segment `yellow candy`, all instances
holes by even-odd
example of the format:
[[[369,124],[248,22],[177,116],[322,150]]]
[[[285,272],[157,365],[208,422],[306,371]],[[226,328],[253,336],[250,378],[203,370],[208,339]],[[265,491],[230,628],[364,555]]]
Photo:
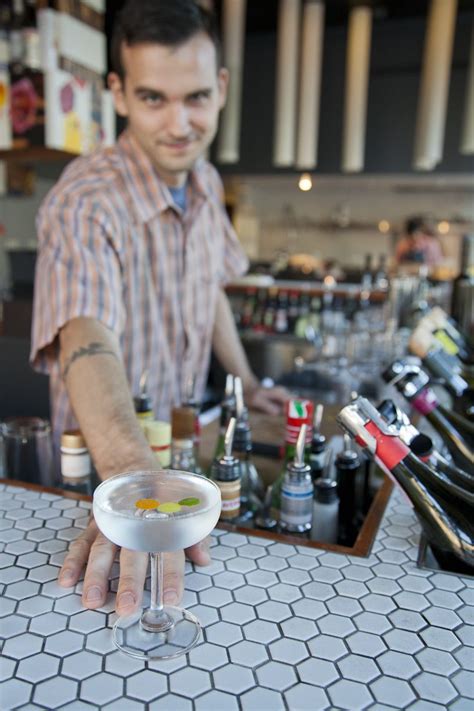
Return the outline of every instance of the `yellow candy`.
[[[181,509],[182,508],[180,504],[173,502],[164,502],[158,506],[158,511],[165,513],[174,513],[180,511]]]
[[[156,508],[160,506],[160,502],[154,499],[147,498],[149,499],[143,499],[137,500],[135,504],[136,508],[141,509],[145,509],[147,510]]]

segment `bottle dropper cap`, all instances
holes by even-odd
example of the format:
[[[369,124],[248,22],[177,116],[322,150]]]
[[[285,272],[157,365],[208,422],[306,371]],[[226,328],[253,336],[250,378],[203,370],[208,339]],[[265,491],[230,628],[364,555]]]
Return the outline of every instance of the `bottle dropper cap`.
[[[240,461],[232,455],[233,442],[236,426],[236,420],[233,416],[229,422],[225,435],[224,444],[225,453],[219,460],[215,460],[212,469],[212,478],[218,481],[234,481],[240,477]]]

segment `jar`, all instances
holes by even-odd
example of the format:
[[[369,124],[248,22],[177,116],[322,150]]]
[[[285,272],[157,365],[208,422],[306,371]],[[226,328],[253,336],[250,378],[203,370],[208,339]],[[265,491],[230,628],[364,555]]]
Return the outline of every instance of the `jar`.
[[[63,432],[61,439],[61,444],[60,448],[61,454],[61,473],[63,478],[69,480],[78,480],[90,476],[91,472],[91,460],[84,438],[79,430],[68,430]]]

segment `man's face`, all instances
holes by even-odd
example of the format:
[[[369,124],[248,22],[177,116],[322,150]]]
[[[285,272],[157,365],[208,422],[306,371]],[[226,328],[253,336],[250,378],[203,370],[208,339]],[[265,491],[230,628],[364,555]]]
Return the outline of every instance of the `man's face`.
[[[109,77],[109,85],[114,95],[115,107],[120,116],[127,117],[129,130],[146,154],[161,177],[171,186],[178,186],[184,183],[187,173],[212,142],[217,130],[218,115],[225,102],[228,77],[226,69],[217,70],[215,48],[211,40],[202,32],[178,47],[169,47],[158,44],[141,44],[122,47],[122,58],[125,74],[124,82],[113,72]]]

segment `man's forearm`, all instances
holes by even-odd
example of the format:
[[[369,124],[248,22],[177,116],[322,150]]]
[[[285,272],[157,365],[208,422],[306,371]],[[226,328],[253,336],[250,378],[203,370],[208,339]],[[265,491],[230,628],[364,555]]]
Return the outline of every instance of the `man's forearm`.
[[[252,371],[238,333],[228,299],[225,293],[221,289],[217,302],[212,344],[215,355],[226,372],[236,375],[241,377],[244,390],[249,391],[258,387],[259,382],[255,375]]]
[[[100,477],[104,478],[121,471],[142,468],[157,468],[157,462],[148,445],[135,415],[130,391],[127,381],[116,336],[98,321],[88,318],[77,318],[68,323],[60,332],[60,362],[71,404]]]

